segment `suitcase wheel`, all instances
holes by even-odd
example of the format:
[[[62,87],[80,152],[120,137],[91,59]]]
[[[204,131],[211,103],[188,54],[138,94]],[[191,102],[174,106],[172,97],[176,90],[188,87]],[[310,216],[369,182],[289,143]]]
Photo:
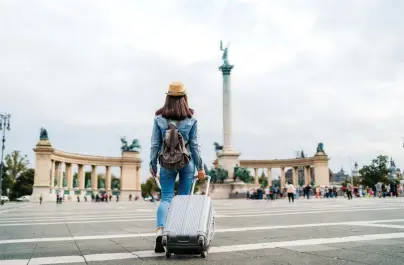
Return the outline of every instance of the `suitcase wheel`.
[[[205,240],[203,236],[200,236],[198,239],[198,243],[202,248],[205,244]]]
[[[208,256],[208,252],[206,251],[202,251],[201,253],[201,257],[204,258],[206,258]]]
[[[169,258],[170,258],[172,253],[171,253],[167,251],[165,254],[166,257]]]
[[[162,239],[162,244],[163,246],[167,246],[167,236],[163,236]]]

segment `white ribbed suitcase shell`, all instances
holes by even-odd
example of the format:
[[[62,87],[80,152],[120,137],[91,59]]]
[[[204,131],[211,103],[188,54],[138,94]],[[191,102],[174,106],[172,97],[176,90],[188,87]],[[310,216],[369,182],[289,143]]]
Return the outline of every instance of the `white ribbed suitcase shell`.
[[[205,251],[207,251],[214,234],[214,225],[215,221],[211,198],[206,195],[179,195],[174,197],[170,205],[163,233],[163,238],[166,237],[166,250],[168,253],[181,254],[200,254]],[[199,242],[201,237],[203,237],[203,243]]]

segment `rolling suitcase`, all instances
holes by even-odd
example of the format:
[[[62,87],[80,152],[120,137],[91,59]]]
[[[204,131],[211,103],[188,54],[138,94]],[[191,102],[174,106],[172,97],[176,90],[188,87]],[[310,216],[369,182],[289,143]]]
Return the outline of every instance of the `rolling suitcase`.
[[[204,195],[194,195],[195,186],[197,179],[194,179],[190,195],[178,195],[173,198],[169,208],[165,226],[163,232],[162,243],[166,250],[166,257],[170,257],[173,254],[182,254],[201,255],[203,258],[207,256],[209,247],[214,234],[215,224],[215,213],[213,208],[211,199],[208,195],[211,177],[207,175],[207,183],[205,193]]]

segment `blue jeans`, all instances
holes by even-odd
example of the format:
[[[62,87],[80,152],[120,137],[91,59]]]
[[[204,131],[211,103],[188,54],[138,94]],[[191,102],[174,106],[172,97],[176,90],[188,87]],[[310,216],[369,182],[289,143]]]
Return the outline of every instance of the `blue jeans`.
[[[169,206],[174,195],[175,179],[176,181],[177,174],[179,174],[179,178],[178,195],[186,195],[190,194],[191,188],[195,173],[195,166],[192,159],[189,164],[185,167],[179,170],[171,170],[161,167],[160,170],[161,197],[161,201],[157,212],[157,227],[164,227],[168,211]]]

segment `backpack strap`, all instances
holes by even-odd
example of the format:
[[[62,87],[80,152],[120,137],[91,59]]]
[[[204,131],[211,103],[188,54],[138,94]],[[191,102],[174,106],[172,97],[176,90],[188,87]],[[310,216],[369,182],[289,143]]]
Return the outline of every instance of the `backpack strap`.
[[[172,124],[176,126],[177,129],[178,127],[179,121],[168,119],[167,121],[168,125]]]

